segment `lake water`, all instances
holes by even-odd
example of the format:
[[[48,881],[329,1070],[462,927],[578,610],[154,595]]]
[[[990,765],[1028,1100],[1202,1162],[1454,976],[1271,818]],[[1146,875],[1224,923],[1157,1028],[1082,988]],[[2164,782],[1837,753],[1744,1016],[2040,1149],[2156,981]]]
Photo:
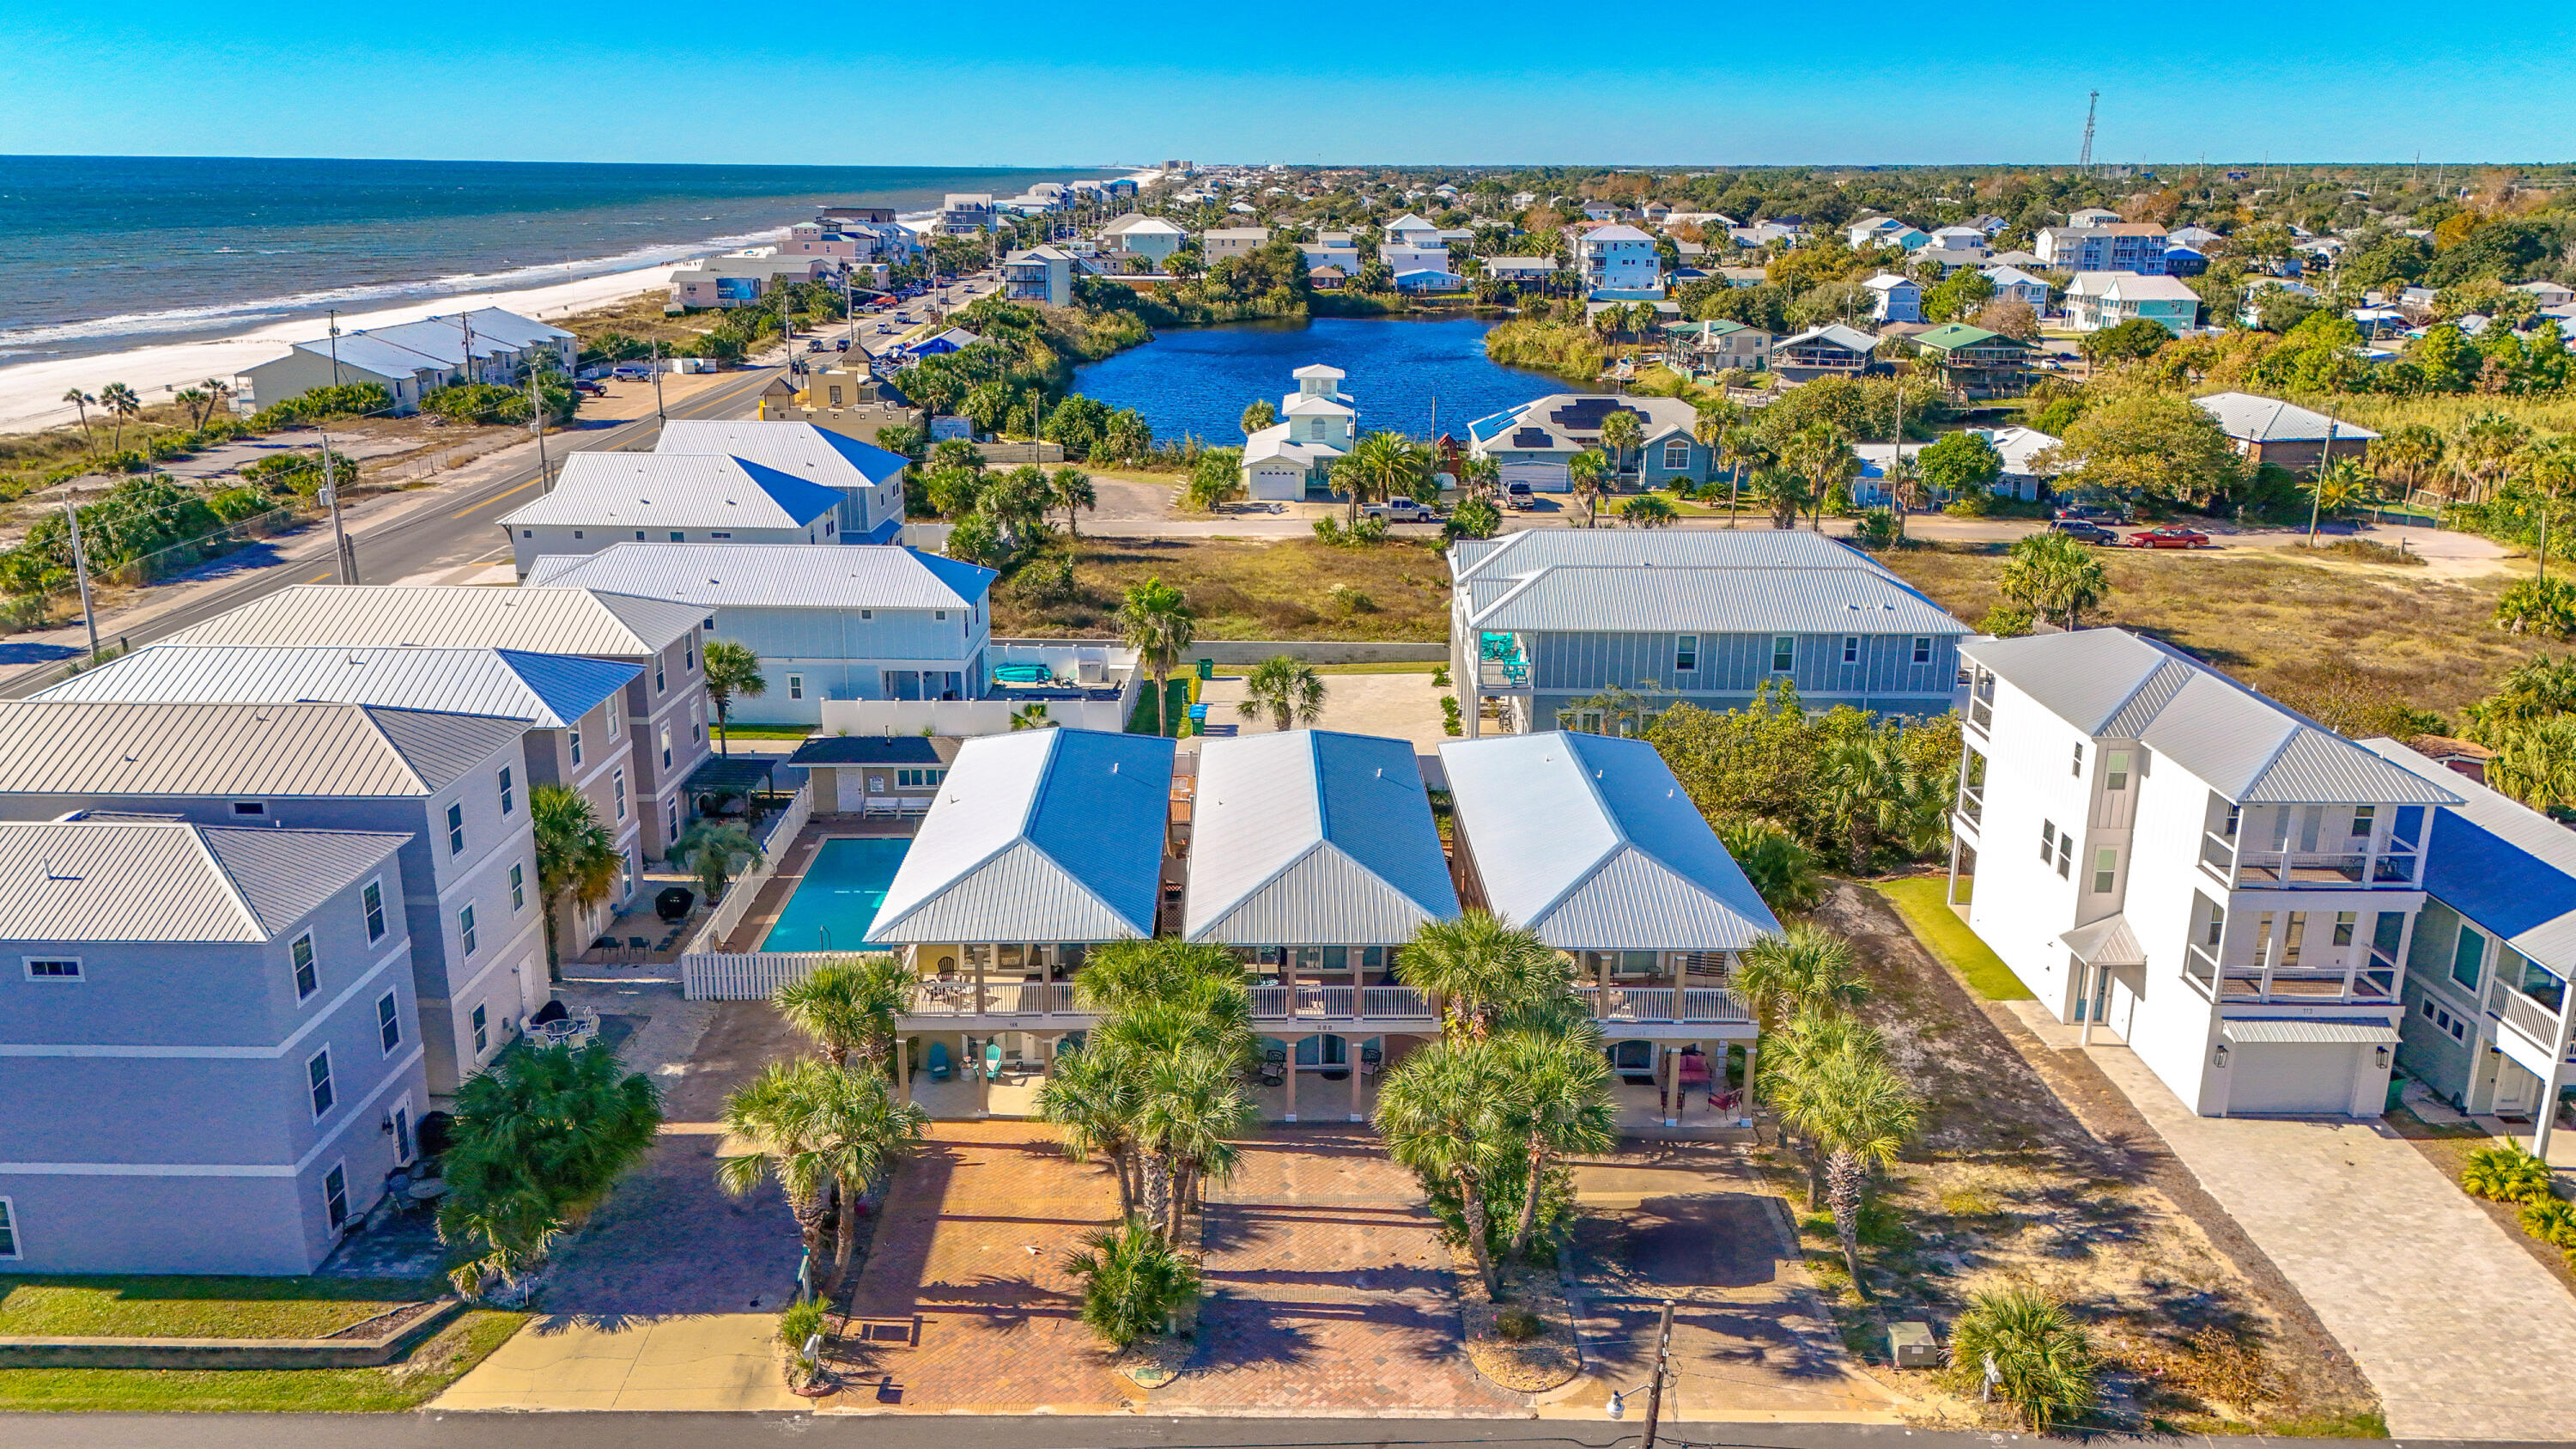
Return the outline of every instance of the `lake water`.
[[[1495,365],[1484,356],[1483,337],[1493,324],[1479,319],[1317,319],[1164,330],[1153,341],[1076,370],[1073,389],[1115,407],[1133,407],[1146,418],[1159,441],[1176,441],[1186,433],[1221,447],[1241,444],[1240,418],[1248,404],[1296,391],[1292,371],[1317,362],[1343,368],[1363,428],[1397,430],[1419,438],[1432,437],[1435,409],[1438,429],[1463,439],[1467,421],[1577,386],[1546,374]]]

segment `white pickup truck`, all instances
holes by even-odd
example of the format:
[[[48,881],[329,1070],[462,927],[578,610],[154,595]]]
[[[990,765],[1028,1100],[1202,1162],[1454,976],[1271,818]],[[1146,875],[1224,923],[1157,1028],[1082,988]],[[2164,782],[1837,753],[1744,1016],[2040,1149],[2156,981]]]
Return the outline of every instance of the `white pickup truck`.
[[[1420,523],[1437,522],[1438,516],[1436,509],[1407,497],[1395,497],[1384,502],[1367,504],[1362,511],[1364,516],[1384,518],[1390,522],[1411,522]]]

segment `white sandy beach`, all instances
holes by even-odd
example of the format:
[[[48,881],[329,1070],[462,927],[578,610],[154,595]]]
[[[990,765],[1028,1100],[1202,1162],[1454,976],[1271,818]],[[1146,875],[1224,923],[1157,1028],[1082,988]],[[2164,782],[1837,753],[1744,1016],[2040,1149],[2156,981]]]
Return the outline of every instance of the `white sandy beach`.
[[[300,318],[272,324],[232,337],[195,342],[144,346],[118,353],[41,361],[0,368],[0,433],[28,432],[75,421],[74,411],[60,399],[73,386],[94,394],[106,383],[121,382],[135,389],[148,404],[166,401],[171,391],[214,377],[229,382],[237,371],[275,358],[292,342],[325,336],[328,324],[321,318]],[[369,312],[342,314],[342,331],[390,325],[492,305],[541,320],[594,308],[640,293],[665,289],[672,263],[524,289],[448,295]]]

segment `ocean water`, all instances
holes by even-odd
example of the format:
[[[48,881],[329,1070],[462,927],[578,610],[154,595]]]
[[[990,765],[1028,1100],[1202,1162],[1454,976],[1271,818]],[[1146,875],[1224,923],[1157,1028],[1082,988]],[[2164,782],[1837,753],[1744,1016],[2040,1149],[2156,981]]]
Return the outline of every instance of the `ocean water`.
[[[1295,392],[1294,369],[1319,362],[1343,369],[1363,428],[1395,430],[1426,439],[1442,431],[1464,440],[1467,422],[1552,393],[1577,390],[1581,385],[1537,372],[1501,366],[1486,359],[1482,340],[1492,323],[1474,319],[1318,319],[1165,330],[1149,343],[1077,369],[1072,388],[1112,406],[1137,408],[1162,441],[1176,441],[1186,433],[1218,447],[1242,443],[1241,414],[1254,400]]]
[[[1036,181],[1119,175],[1115,169],[1060,171],[959,168],[723,166],[210,158],[0,157],[0,364],[229,335],[287,318],[382,307],[468,292],[539,286],[741,246],[810,215],[818,201],[922,210],[954,190],[1017,194]]]

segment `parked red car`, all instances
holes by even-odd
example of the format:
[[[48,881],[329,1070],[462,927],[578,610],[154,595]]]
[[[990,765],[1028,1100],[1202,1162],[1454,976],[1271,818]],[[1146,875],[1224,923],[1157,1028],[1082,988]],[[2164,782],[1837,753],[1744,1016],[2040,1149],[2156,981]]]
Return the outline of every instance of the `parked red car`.
[[[2207,534],[2194,530],[2175,526],[2167,526],[2137,532],[2127,536],[2127,546],[2138,548],[2196,548],[2209,546],[2211,541]]]

